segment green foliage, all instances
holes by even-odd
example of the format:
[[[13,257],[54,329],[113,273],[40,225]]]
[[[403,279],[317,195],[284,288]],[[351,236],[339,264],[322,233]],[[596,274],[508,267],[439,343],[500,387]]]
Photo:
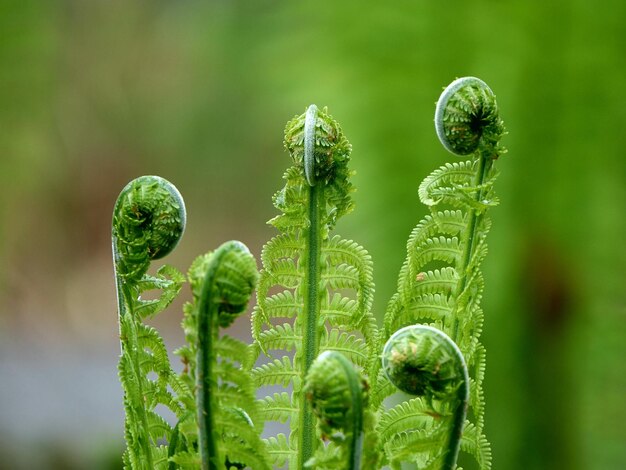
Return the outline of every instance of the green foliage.
[[[337,122],[313,105],[286,125],[285,144],[294,164],[284,172],[285,185],[272,199],[280,214],[268,222],[281,232],[266,243],[261,254],[262,270],[258,274],[255,261],[243,243],[231,241],[193,261],[188,276],[194,301],[185,305],[183,327],[187,344],[176,351],[186,367],[179,376],[172,371],[161,337],[142,320],[159,313],[176,297],[184,277],[170,266],[159,269],[154,277],[146,274],[151,260],[170,252],[182,234],[185,218],[183,200],[172,185],[157,177],[142,177],[129,184],[118,198],[113,221],[113,242],[120,311],[120,377],[125,393],[127,451],[123,460],[128,468],[270,469],[278,467],[332,469],[378,468],[386,464],[395,469],[410,461],[422,469],[454,470],[459,449],[473,456],[481,469],[490,469],[491,451],[483,432],[485,351],[480,341],[483,319],[480,303],[484,283],[479,269],[486,252],[485,238],[491,224],[485,212],[497,202],[492,188],[496,175],[493,162],[504,151],[498,142],[504,130],[492,91],[477,78],[455,80],[443,93],[436,111],[436,130],[447,149],[473,157],[469,161],[444,165],[427,177],[419,187],[419,197],[431,212],[413,230],[407,243],[407,255],[398,279],[398,291],[390,301],[381,333],[371,312],[374,292],[372,260],[366,250],[355,242],[332,234],[338,218],[353,210],[349,144]],[[258,300],[251,317],[252,345],[219,333],[244,311],[256,286]],[[273,421],[289,426],[289,432],[260,439],[264,423]],[[178,420],[173,427],[154,411],[157,404],[170,408]],[[416,396],[390,405],[396,388]],[[160,289],[157,299],[141,300],[141,292]]]

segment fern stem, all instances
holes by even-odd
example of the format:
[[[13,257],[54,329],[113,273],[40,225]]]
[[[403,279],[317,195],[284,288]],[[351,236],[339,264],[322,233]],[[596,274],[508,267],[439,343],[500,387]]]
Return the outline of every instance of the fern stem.
[[[142,452],[138,452],[129,445],[129,452],[135,453],[134,460],[147,470],[153,469],[153,459],[151,450],[147,415],[144,403],[143,380],[138,356],[139,352],[139,341],[137,335],[137,323],[132,311],[133,299],[138,296],[133,294],[129,286],[123,282],[122,278],[119,274],[119,266],[120,256],[117,246],[117,239],[113,237],[113,248],[114,270],[118,303],[121,355],[127,354],[131,359],[133,378],[136,387],[134,397],[127,396],[133,391],[128,387],[124,387],[126,398],[133,401],[132,410],[139,415],[139,425],[132,431]],[[122,322],[129,322],[129,334],[122,334]],[[127,415],[127,427],[130,419]]]
[[[217,249],[208,267],[203,284],[202,294],[198,303],[198,339],[196,384],[198,413],[199,441],[202,470],[218,470],[221,466],[222,459],[220,458],[215,421],[215,404],[214,399],[216,383],[214,379],[217,359],[214,350],[214,346],[217,341],[219,332],[218,319],[218,305],[214,302],[215,282],[218,268],[225,251],[224,249]]]
[[[307,280],[305,284],[303,319],[304,332],[303,339],[303,364],[302,377],[304,378],[318,353],[318,337],[317,333],[318,327],[317,323],[319,308],[319,286],[321,278],[320,267],[321,248],[320,211],[324,203],[323,187],[314,185],[309,188],[309,225],[305,237],[306,268]],[[313,413],[304,393],[300,393],[299,450],[297,468],[303,469],[305,462],[314,454],[315,424]]]
[[[341,354],[336,355],[339,364],[343,369],[348,382],[352,401],[351,414],[352,418],[350,451],[347,469],[352,470],[360,470],[361,466],[361,458],[363,443],[363,393],[359,378],[350,362]]]
[[[470,274],[468,271],[475,245],[478,223],[478,210],[472,207],[468,209],[468,228],[463,250],[463,259],[458,271],[460,278],[458,283],[457,298],[462,297],[462,294],[466,287]],[[478,164],[474,186],[477,189],[475,194],[474,201],[479,203],[483,198],[483,185],[487,175],[493,163],[493,159],[484,156],[479,153]],[[456,343],[458,336],[460,324],[460,318],[464,318],[463,312],[458,311],[465,308],[465,305],[461,305],[457,304],[454,319],[451,337]]]
[[[469,376],[464,357],[457,345],[452,343],[453,349],[459,363],[463,366],[459,368],[463,374],[457,393],[458,402],[454,412],[453,421],[453,425],[450,434],[445,459],[442,470],[453,470],[455,469],[461,441],[469,400]]]

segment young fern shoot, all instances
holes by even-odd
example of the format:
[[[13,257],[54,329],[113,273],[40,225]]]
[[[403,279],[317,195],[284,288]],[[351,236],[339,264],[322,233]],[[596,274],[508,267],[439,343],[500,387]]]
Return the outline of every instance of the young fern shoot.
[[[364,411],[366,406],[367,396],[366,391],[367,385],[351,362],[339,352],[327,350],[318,356],[309,370],[306,379],[304,391],[306,397],[311,403],[314,414],[319,418],[319,427],[323,435],[329,437],[339,448],[340,452],[320,452],[320,458],[314,457],[305,463],[312,468],[343,468],[350,470],[360,470],[364,438]]]
[[[247,345],[227,336],[220,338],[218,329],[228,327],[246,308],[257,282],[258,276],[255,260],[245,245],[237,241],[230,241],[222,245],[216,250],[198,258],[192,265],[190,277],[195,303],[185,324],[189,336],[195,337],[195,362],[191,367],[195,378],[198,430],[198,445],[202,470],[220,470],[240,465],[249,465],[260,470],[269,468],[263,445],[251,418],[258,416],[251,380],[245,372],[233,366],[235,361],[242,363],[247,354]],[[193,362],[190,352],[180,353],[187,358],[187,363]]]
[[[470,374],[469,420],[464,428],[461,450],[472,454],[482,469],[490,469],[491,448],[483,434],[484,416],[484,401],[482,388],[485,366],[485,351],[480,341],[484,315],[479,303],[484,289],[480,265],[486,254],[486,236],[491,224],[486,211],[498,203],[492,187],[496,178],[495,160],[506,151],[499,143],[504,131],[493,91],[482,81],[471,76],[453,81],[443,92],[438,102],[435,117],[436,131],[444,147],[454,154],[472,158],[464,162],[446,164],[429,175],[419,186],[419,200],[430,208],[430,214],[420,221],[411,234],[407,244],[407,256],[399,275],[398,290],[389,303],[384,322],[385,339],[398,329],[415,323],[427,324],[444,332],[455,342],[465,358]],[[386,454],[390,461],[406,458],[427,465],[437,453],[434,448],[424,451],[420,444],[425,439],[446,446],[440,430],[453,427],[451,405],[436,400],[431,403],[418,399],[412,399],[383,413],[380,423],[381,438],[387,441]],[[408,416],[414,417],[412,429],[399,432],[393,422],[403,419],[408,422]],[[381,387],[385,393],[391,393],[391,389]]]
[[[154,277],[147,274],[151,260],[160,258],[172,251],[182,236],[185,224],[185,207],[181,196],[173,185],[160,177],[144,176],[131,181],[122,191],[115,205],[112,227],[112,245],[118,301],[121,353],[119,364],[119,375],[124,391],[126,449],[124,460],[126,468],[151,470],[157,468],[167,468],[168,446],[158,444],[161,439],[172,440],[173,428],[154,410],[158,404],[165,405],[180,419],[185,416],[186,410],[181,399],[172,395],[170,388],[180,396],[191,396],[191,390],[171,369],[165,345],[157,331],[142,322],[147,317],[154,316],[168,306],[178,293],[184,280],[183,276],[172,267],[162,267]],[[141,300],[142,292],[160,288],[161,294],[156,300]],[[157,379],[149,378],[153,373]]]
[[[305,113],[288,122],[285,133],[285,145],[295,163],[285,173],[286,186],[274,196],[274,204],[282,213],[268,222],[282,232],[265,245],[262,255],[262,268],[257,296],[258,303],[252,317],[252,332],[255,343],[252,348],[255,358],[262,352],[274,361],[256,367],[252,371],[257,387],[280,385],[293,387],[291,396],[286,392],[271,394],[262,400],[262,415],[265,419],[282,422],[289,420],[291,430],[289,441],[282,433],[268,440],[268,450],[275,466],[287,465],[292,469],[302,469],[321,444],[312,410],[303,391],[304,379],[315,358],[324,350],[339,350],[360,368],[367,371],[376,365],[377,328],[371,309],[373,290],[371,257],[355,242],[329,235],[337,220],[352,210],[350,172],[348,165],[351,148],[339,126],[327,113],[312,105]],[[285,356],[274,359],[272,351],[296,351],[292,358]]]

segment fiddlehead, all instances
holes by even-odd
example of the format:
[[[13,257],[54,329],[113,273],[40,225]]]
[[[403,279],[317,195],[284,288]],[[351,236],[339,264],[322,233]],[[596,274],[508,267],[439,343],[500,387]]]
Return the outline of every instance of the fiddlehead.
[[[255,368],[252,372],[259,387],[276,385],[293,386],[293,395],[275,393],[262,400],[262,413],[267,420],[290,421],[291,433],[289,441],[281,435],[268,440],[270,455],[275,456],[274,465],[279,466],[289,459],[289,468],[301,468],[314,454],[321,441],[315,437],[315,420],[302,388],[306,372],[320,352],[326,350],[339,350],[366,371],[375,366],[377,330],[371,311],[373,288],[371,259],[365,250],[354,242],[329,235],[338,218],[352,210],[350,172],[348,165],[351,148],[340,127],[325,111],[312,106],[288,123],[285,132],[285,145],[294,163],[285,173],[286,186],[274,196],[274,204],[282,213],[269,221],[282,233],[265,244],[262,255],[263,267],[259,283],[257,307],[253,313],[252,328],[255,356],[262,352],[271,357],[271,350],[295,351],[293,358],[286,356]]]
[[[439,406],[434,403],[444,403],[445,408],[454,416],[447,443],[443,452],[434,459],[429,455],[430,462],[443,460],[442,470],[454,470],[461,440],[463,426],[465,419],[469,397],[469,378],[466,364],[462,354],[454,342],[441,331],[426,325],[415,325],[403,328],[394,333],[385,345],[382,356],[382,365],[384,373],[391,383],[403,392],[423,398],[435,415]],[[403,449],[405,453],[411,449]]]
[[[499,141],[505,131],[502,121],[499,117],[495,95],[485,82],[475,77],[464,77],[454,81],[444,90],[437,103],[435,115],[435,125],[437,136],[444,147],[453,154],[461,156],[466,156],[478,151],[483,158],[497,158],[503,149],[499,145]]]
[[[429,324],[445,332],[456,343],[466,359],[470,374],[470,423],[465,428],[466,439],[462,441],[461,449],[474,455],[481,468],[490,468],[490,448],[482,433],[484,400],[482,390],[485,362],[484,348],[480,342],[483,320],[483,314],[480,304],[483,288],[483,280],[479,265],[486,254],[486,237],[491,224],[487,214],[488,209],[497,204],[493,186],[497,175],[495,164],[498,157],[507,151],[499,144],[504,131],[494,94],[484,82],[471,76],[456,80],[445,89],[438,102],[435,115],[436,131],[445,148],[458,155],[469,155],[472,159],[458,163],[449,163],[434,171],[420,184],[418,193],[421,201],[430,208],[430,214],[420,221],[411,234],[407,243],[407,256],[399,275],[397,292],[390,301],[385,317],[385,336],[389,337],[397,329],[417,323]],[[403,410],[416,416],[426,411],[422,403],[412,401]],[[436,433],[435,427],[421,429],[423,440],[431,439]]]
[[[176,246],[184,230],[185,210],[181,196],[173,185],[160,177],[144,176],[131,181],[122,191],[115,205],[112,227],[112,240],[119,312],[121,355],[119,365],[119,375],[124,391],[124,402],[126,413],[125,430],[127,449],[124,459],[127,467],[135,469],[166,468],[168,456],[168,447],[158,445],[158,441],[164,437],[169,440],[172,434],[172,429],[161,416],[154,411],[158,403],[167,406],[180,418],[185,415],[184,397],[191,394],[190,389],[172,371],[163,341],[156,330],[144,324],[142,320],[163,310],[177,296],[183,281],[182,275],[174,269],[166,266],[158,270],[156,277],[146,274],[151,260],[164,256]],[[163,292],[156,300],[141,300],[141,292],[159,288]],[[149,374],[155,374],[157,379],[150,379]],[[170,389],[178,396],[173,396]]]
[[[132,181],[121,191],[115,206],[113,218],[113,246],[116,275],[125,280],[138,280],[147,270],[151,260],[159,259],[167,255],[175,248],[182,236],[186,222],[186,213],[183,199],[176,187],[161,177],[155,176],[143,176]]]

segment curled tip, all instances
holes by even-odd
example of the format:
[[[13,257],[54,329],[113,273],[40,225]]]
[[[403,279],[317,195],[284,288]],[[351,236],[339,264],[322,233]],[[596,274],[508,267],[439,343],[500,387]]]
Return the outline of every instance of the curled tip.
[[[141,176],[128,183],[121,192],[115,205],[112,228],[116,253],[123,274],[132,275],[140,275],[146,270],[150,260],[160,259],[173,251],[182,237],[186,222],[186,211],[183,199],[180,193],[172,183],[158,176]]]
[[[297,166],[302,169],[302,173],[307,184],[313,186],[321,183],[328,184],[337,180],[346,178],[347,168],[351,147],[339,125],[328,113],[327,108],[319,108],[312,103],[304,113],[295,117],[287,123],[285,130],[285,146]]]
[[[443,146],[453,154],[462,156],[471,154],[477,150],[482,142],[488,145],[495,146],[500,138],[504,131],[502,122],[499,118],[497,105],[494,93],[485,82],[475,77],[463,77],[453,81],[445,88],[437,102],[434,121],[437,135]]]
[[[255,259],[246,245],[238,241],[229,241],[224,243],[213,252],[198,257],[191,266],[189,274],[193,293],[196,298],[206,296],[214,303],[218,304],[219,323],[222,328],[228,327],[245,310],[257,283],[258,273]]]
[[[467,367],[462,354],[456,345],[444,332],[427,325],[413,325],[401,329],[392,335],[385,345],[382,356],[383,371],[391,383],[403,392],[413,395],[442,399],[454,395],[462,382],[468,383],[467,374]]]
[[[308,371],[305,382],[304,392],[311,403],[314,412],[320,420],[320,427],[324,433],[329,435],[338,430],[352,432],[351,427],[354,411],[360,412],[365,388],[362,380],[350,361],[337,351],[324,351],[314,361]]]
[[[304,169],[306,180],[310,186],[314,186],[316,182],[315,173],[315,132],[318,110],[317,105],[311,104],[307,109],[305,116],[304,133]]]

